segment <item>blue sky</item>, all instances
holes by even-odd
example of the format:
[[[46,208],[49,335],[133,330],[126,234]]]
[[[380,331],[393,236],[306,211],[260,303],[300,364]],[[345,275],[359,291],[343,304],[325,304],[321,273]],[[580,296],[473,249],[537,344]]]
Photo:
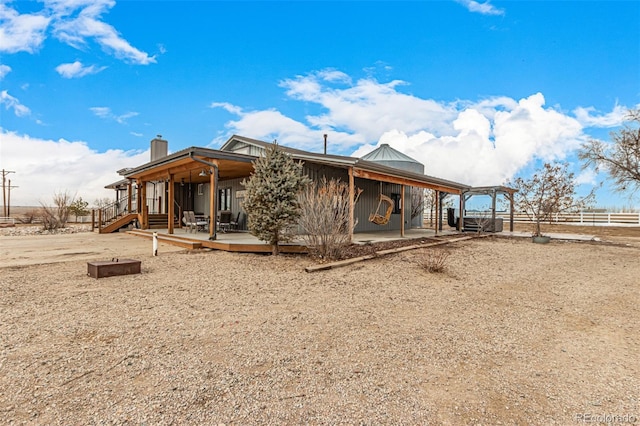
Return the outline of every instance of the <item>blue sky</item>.
[[[149,142],[158,133],[168,140],[171,152],[191,146],[219,147],[233,133],[318,152],[322,150],[324,132],[328,134],[330,153],[360,156],[384,142],[425,163],[427,174],[475,185],[502,184],[506,179],[529,174],[544,161],[568,160],[576,172],[582,194],[607,176],[581,170],[574,151],[588,138],[608,139],[608,133],[619,127],[627,110],[640,104],[640,1],[386,1],[316,2],[47,0],[43,1],[0,1],[0,167],[12,171],[12,205],[34,205],[49,201],[54,192],[66,190],[89,201],[112,194],[102,187],[120,178],[114,171],[147,162]],[[606,182],[598,191],[599,206],[640,206],[626,194],[612,194]]]

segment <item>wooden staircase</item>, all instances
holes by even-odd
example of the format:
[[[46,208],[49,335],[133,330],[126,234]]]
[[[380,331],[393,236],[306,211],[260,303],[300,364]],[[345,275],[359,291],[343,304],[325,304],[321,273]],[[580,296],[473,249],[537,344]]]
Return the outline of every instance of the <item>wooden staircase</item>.
[[[99,233],[103,234],[104,233],[110,233],[115,232],[124,227],[128,225],[137,219],[138,215],[134,213],[126,214],[118,217],[114,220],[103,227],[99,228]]]
[[[168,226],[168,214],[148,214],[148,229],[166,229]]]

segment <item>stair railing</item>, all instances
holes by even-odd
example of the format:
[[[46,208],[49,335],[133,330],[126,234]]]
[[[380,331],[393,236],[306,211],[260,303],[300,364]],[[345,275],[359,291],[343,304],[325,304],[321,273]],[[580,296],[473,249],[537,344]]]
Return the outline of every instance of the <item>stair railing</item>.
[[[116,201],[94,210],[92,214],[92,227],[94,230],[97,224],[97,229],[102,229],[111,223],[124,215],[131,213],[137,213],[136,203],[132,203],[131,212],[128,208],[129,202],[129,196],[125,196]],[[135,196],[132,196],[132,201],[135,201]],[[97,210],[97,219],[95,214]]]
[[[181,228],[182,226],[182,215],[183,213],[181,205],[175,200],[174,201],[174,223],[175,223],[177,219],[178,227]],[[177,211],[177,216],[176,213],[176,209]]]

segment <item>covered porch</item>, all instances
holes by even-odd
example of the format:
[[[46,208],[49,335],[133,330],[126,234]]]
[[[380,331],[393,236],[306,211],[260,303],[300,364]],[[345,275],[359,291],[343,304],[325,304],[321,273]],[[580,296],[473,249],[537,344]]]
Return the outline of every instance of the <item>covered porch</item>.
[[[126,228],[140,230],[155,230],[167,238],[216,241],[220,240],[219,244],[210,244],[211,248],[219,247],[230,238],[219,229],[248,230],[248,216],[243,207],[246,192],[243,183],[253,172],[253,163],[271,144],[234,135],[221,150],[192,147],[167,155],[165,147],[163,155],[155,156],[153,146],[167,142],[159,138],[152,141],[152,161],[136,167],[118,170],[123,179],[112,186],[120,192],[115,207],[98,213],[99,232],[114,232]],[[441,215],[442,207],[438,201],[445,193],[461,196],[469,187],[462,184],[353,157],[313,153],[284,147],[280,147],[296,161],[302,161],[304,173],[314,181],[333,179],[347,183],[349,200],[349,223],[345,224],[352,242],[376,240],[386,233],[394,238],[410,238],[413,231],[420,232],[422,213],[414,208],[423,209],[423,194],[432,190],[436,198],[436,213]],[[207,231],[185,236],[184,225]],[[255,244],[247,242],[251,249],[259,251]],[[432,232],[439,233],[442,229],[437,227]],[[247,151],[247,146],[257,149]]]
[[[136,226],[139,230],[154,230],[170,235],[181,233],[186,224],[186,213],[192,213],[197,217],[198,225],[207,222],[207,238],[216,241],[219,227],[208,224],[218,224],[221,213],[227,213],[235,222],[240,218],[241,204],[240,193],[235,191],[236,197],[231,197],[231,186],[237,187],[242,180],[250,175],[253,169],[252,161],[255,157],[247,155],[226,152],[204,148],[191,147],[135,168],[119,170],[120,174],[126,177],[131,198],[139,201],[139,208],[128,209],[129,214],[135,214]]]

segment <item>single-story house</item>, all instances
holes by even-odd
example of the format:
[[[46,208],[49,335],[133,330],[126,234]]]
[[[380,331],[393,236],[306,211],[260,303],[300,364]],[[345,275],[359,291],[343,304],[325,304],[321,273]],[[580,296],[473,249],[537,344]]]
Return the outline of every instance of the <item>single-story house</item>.
[[[106,186],[116,191],[116,204],[101,212],[101,232],[112,232],[136,220],[141,229],[164,228],[170,234],[181,225],[182,211],[193,211],[213,224],[221,211],[230,211],[241,229],[247,229],[246,214],[241,207],[245,191],[241,182],[253,173],[253,161],[264,153],[271,143],[236,135],[232,136],[219,150],[192,146],[168,155],[168,142],[159,135],[151,143],[151,161],[136,167],[119,170],[122,180]],[[310,152],[278,145],[295,160],[303,162],[303,170],[312,180],[337,178],[348,184],[352,195],[357,189],[363,190],[357,202],[351,207],[355,233],[364,232],[397,230],[403,236],[405,229],[422,226],[421,217],[412,221],[410,203],[412,189],[435,190],[437,194],[455,194],[460,196],[471,188],[467,185],[422,174],[418,162],[386,145],[362,158]],[[209,226],[209,239],[216,239],[216,226]],[[383,220],[370,220],[378,210]]]

